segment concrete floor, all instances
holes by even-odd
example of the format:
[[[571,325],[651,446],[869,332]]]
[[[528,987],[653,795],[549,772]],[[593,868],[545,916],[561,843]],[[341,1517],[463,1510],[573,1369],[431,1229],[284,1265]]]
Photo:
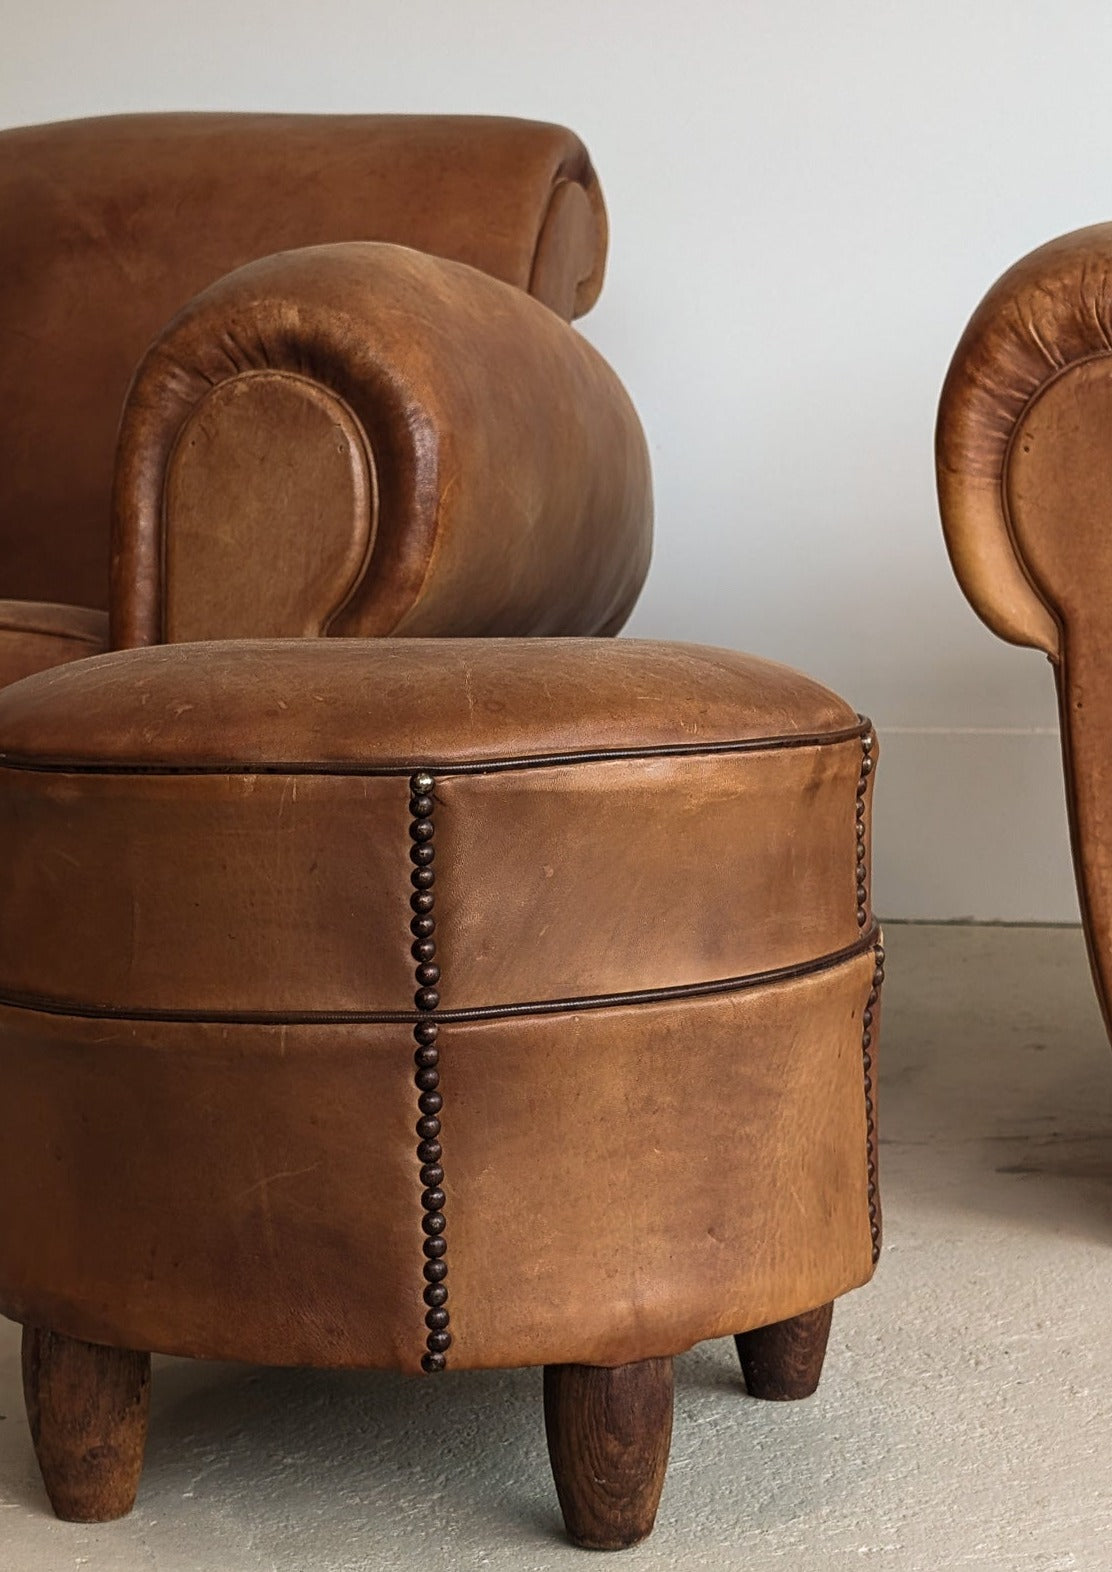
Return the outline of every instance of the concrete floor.
[[[886,1243],[876,1282],[838,1305],[824,1383],[816,1399],[797,1405],[761,1405],[742,1394],[731,1342],[707,1344],[678,1361],[676,1426],[668,1481],[654,1539],[608,1564],[636,1571],[658,1568],[731,1572],[984,1568],[1007,1572],[1112,1568],[1112,1066],[1077,929],[893,927],[889,932],[880,1100]],[[447,1375],[435,1381],[271,1371],[157,1359],[148,1460],[136,1513],[123,1523],[92,1528],[60,1524],[48,1516],[21,1409],[17,1329],[0,1322],[0,1572],[248,1572],[545,1571],[586,1566],[586,1554],[564,1544],[544,1453],[538,1372]]]

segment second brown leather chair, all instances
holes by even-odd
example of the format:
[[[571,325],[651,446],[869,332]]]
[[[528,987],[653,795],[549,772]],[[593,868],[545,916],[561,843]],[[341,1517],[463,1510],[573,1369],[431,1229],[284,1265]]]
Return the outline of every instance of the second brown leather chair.
[[[1059,703],[1068,808],[1079,897],[1092,968],[1106,1024],[1112,1030],[1112,531],[1109,526],[1112,464],[1112,225],[1101,225],[1061,237],[1019,261],[987,292],[956,349],[942,396],[937,435],[938,483],[943,522],[954,570],[974,608],[1001,638],[1045,651],[1053,668]]]

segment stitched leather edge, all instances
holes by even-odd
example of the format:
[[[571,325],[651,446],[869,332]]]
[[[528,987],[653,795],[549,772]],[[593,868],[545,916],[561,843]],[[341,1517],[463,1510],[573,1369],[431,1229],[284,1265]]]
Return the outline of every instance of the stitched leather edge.
[[[855,944],[804,962],[740,976],[647,990],[436,1011],[438,1022],[447,1023],[567,1013],[659,1003],[746,990],[809,976],[855,959],[874,948],[881,932],[875,921]],[[412,1024],[420,1017],[417,1011],[392,1011],[248,1012],[133,1009],[71,1004],[39,996],[0,992],[0,1006],[68,1017],[191,1024],[265,1025]]]
[[[460,775],[490,773],[631,759],[752,753],[838,745],[872,733],[871,721],[860,715],[856,725],[829,732],[697,743],[684,743],[454,761],[431,759],[368,766],[345,761],[242,763],[181,765],[99,763],[79,760],[33,760],[0,751],[0,767],[31,772],[125,776],[266,775],[335,775],[357,777],[409,777],[417,770],[429,771],[442,780]]]

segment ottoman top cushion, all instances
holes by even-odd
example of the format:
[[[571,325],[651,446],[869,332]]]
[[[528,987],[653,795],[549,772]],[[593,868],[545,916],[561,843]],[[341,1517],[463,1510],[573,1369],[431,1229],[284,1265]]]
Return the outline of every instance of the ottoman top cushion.
[[[299,1022],[412,1011],[417,1000],[413,924],[435,905],[437,991],[443,1010],[503,1010],[710,987],[831,963],[871,942],[865,866],[873,741],[868,725],[832,693],[786,668],[716,649],[631,640],[201,642],[105,654],[23,679],[0,694],[0,1004],[130,1016]]]
[[[652,750],[699,749],[811,737],[824,740],[860,729],[855,712],[826,688],[785,666],[717,648],[626,639],[370,640],[235,641],[161,646],[106,654],[33,676],[0,693],[0,760],[9,765],[120,769],[219,770],[226,768],[400,770],[414,766]]]

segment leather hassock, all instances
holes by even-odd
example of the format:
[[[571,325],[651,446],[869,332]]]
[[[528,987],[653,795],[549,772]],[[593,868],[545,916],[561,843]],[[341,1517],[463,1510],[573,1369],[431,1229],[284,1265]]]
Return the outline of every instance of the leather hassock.
[[[218,643],[120,652],[40,674],[0,694],[0,1189],[0,1310],[94,1343],[269,1363],[438,1369],[544,1363],[613,1364],[674,1353],[701,1339],[766,1324],[824,1303],[870,1277],[879,1241],[872,1066],[881,955],[868,897],[868,824],[875,746],[870,727],[830,693],[784,667],[698,646],[536,640]]]

